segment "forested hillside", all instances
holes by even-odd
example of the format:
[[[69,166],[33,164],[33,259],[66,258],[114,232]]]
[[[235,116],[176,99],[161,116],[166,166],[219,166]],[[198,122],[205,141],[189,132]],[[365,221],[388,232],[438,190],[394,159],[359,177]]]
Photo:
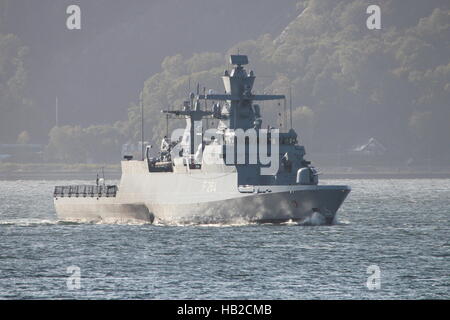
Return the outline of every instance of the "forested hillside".
[[[0,129],[0,135],[3,141],[16,141],[20,133],[31,127],[37,126],[35,122],[39,120],[39,115],[31,99],[26,93],[26,89],[28,77],[26,62],[29,49],[21,41],[18,37],[12,34],[0,34]]]
[[[219,77],[227,66],[226,59],[229,53],[241,52],[250,56],[250,68],[255,70],[257,78],[256,88],[260,91],[286,93],[292,86],[294,111],[293,122],[308,150],[333,152],[341,148],[345,149],[374,137],[387,147],[392,156],[419,157],[430,152],[436,157],[448,157],[450,150],[450,3],[443,1],[409,1],[407,11],[404,2],[390,0],[380,1],[382,16],[382,30],[367,30],[366,25],[368,0],[336,1],[313,0],[300,2],[301,12],[278,36],[261,35],[258,39],[238,43],[226,53],[200,53],[190,57],[174,56],[166,58],[162,64],[162,71],[152,76],[145,82],[144,93],[148,127],[153,128],[152,136],[161,137],[165,123],[158,115],[159,110],[168,106],[179,105],[186,94],[189,81],[222,91]],[[262,110],[275,125],[280,106],[268,105]],[[129,125],[137,130],[137,107],[130,107],[129,112]]]

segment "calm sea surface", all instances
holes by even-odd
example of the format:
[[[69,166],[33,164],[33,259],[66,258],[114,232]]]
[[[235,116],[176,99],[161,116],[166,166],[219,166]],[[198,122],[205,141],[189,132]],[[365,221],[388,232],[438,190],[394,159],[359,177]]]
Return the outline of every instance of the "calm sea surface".
[[[52,203],[53,186],[62,181],[0,181],[0,299],[66,298],[71,299],[132,299],[337,299],[450,299],[450,179],[360,180],[323,180],[327,184],[349,184],[353,189],[339,212],[339,222],[331,226],[304,226],[295,224],[273,225],[246,225],[166,226],[143,224],[114,225],[100,224],[79,224],[58,222]],[[367,281],[378,266],[381,288],[373,290],[366,288]],[[67,184],[76,184],[80,181],[66,181]]]

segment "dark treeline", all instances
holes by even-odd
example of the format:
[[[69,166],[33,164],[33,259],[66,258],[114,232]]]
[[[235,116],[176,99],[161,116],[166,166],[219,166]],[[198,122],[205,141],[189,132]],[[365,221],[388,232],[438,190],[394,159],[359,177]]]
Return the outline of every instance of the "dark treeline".
[[[179,53],[186,55],[207,50],[223,52],[238,41],[254,38],[263,33],[279,33],[294,16],[296,0],[284,0],[280,3],[270,0],[116,0],[0,0],[0,35],[5,36],[9,35],[17,39],[17,45],[3,40],[0,51],[3,66],[9,63],[11,67],[2,71],[12,73],[12,67],[18,65],[13,55],[14,45],[26,47],[19,58],[23,63],[24,73],[21,96],[26,97],[35,107],[42,116],[25,118],[30,124],[4,120],[9,124],[0,137],[0,143],[15,142],[20,131],[28,131],[34,142],[47,143],[49,130],[55,125],[55,101],[58,96],[60,125],[78,125],[86,127],[96,124],[106,124],[127,118],[128,103],[137,99],[145,79],[160,70],[161,61],[167,56]],[[75,3],[81,7],[81,30],[70,30],[66,29],[67,7]],[[13,108],[12,103],[2,104],[0,110]],[[5,86],[8,80],[3,75],[0,85]]]

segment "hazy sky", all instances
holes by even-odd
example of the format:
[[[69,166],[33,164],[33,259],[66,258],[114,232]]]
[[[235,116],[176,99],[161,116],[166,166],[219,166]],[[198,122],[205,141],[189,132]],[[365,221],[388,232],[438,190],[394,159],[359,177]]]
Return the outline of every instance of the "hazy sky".
[[[178,0],[84,0],[80,1],[54,0],[20,0],[8,1],[3,0],[2,29],[17,35],[30,50],[29,57],[30,95],[41,110],[53,113],[56,94],[59,99],[61,123],[82,124],[105,123],[126,118],[127,107],[131,101],[136,101],[144,80],[159,70],[162,58],[179,53],[186,55],[206,51],[223,52],[238,41],[256,38],[262,33],[279,33],[295,15],[295,0],[286,0],[281,3],[271,0],[246,1],[236,0],[192,0],[188,1]],[[66,30],[66,7],[71,4],[78,4],[81,9],[81,30]],[[54,119],[52,114],[48,119]]]

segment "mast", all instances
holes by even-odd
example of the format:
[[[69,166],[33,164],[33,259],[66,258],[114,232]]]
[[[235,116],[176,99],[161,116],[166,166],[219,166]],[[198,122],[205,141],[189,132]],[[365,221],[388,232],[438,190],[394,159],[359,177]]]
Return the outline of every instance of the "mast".
[[[290,85],[289,90],[289,96],[290,112],[290,128],[291,130],[293,126],[292,121],[292,88]]]
[[[253,71],[247,72],[242,66],[248,64],[248,59],[246,55],[231,55],[230,59],[230,63],[236,67],[230,72],[226,71],[222,77],[223,82],[225,89],[225,94],[207,94],[199,95],[198,99],[212,100],[217,101],[226,101],[230,108],[230,118],[229,116],[230,123],[226,126],[230,129],[234,129],[241,128],[245,130],[254,126],[254,119],[251,117],[244,117],[240,115],[241,111],[244,113],[252,114],[251,110],[253,101],[278,100],[285,99],[285,95],[264,95],[253,94],[252,90],[255,78]]]
[[[58,110],[58,98],[56,95],[55,104],[55,124],[57,128],[59,125]]]
[[[176,116],[181,116],[189,119],[190,128],[190,153],[192,157],[195,153],[195,122],[200,121],[205,117],[213,115],[212,111],[201,110],[200,103],[199,99],[194,97],[194,92],[191,95],[191,101],[194,101],[193,105],[191,105],[188,109],[182,110],[162,110],[162,112],[168,114],[166,115],[173,114]]]
[[[287,107],[285,95],[252,94],[252,90],[255,78],[253,71],[247,72],[242,66],[248,64],[248,59],[246,55],[231,55],[230,59],[230,63],[235,66],[230,72],[225,71],[222,79],[225,89],[225,94],[206,93],[206,87],[203,88],[203,94],[200,94],[200,86],[197,82],[196,93],[191,92],[189,101],[183,110],[162,110],[163,113],[172,114],[178,117],[182,117],[186,119],[189,126],[190,142],[190,154],[192,158],[195,153],[195,122],[206,118],[208,126],[208,117],[214,117],[214,111],[207,111],[207,100],[218,101],[225,101],[229,111],[227,111],[220,117],[221,121],[227,121],[225,127],[232,130],[237,129],[242,129],[246,130],[255,126],[255,111],[253,107],[253,101],[280,100],[284,99],[284,117],[283,126],[287,127]],[[203,110],[201,101],[204,100],[204,110]],[[282,120],[281,113],[280,120]]]
[[[144,159],[144,112],[143,103],[143,99],[144,89],[141,93],[140,97],[141,115],[141,154],[142,162]]]
[[[168,130],[169,122],[169,114],[166,114],[166,137],[168,137],[168,133],[169,129]]]

